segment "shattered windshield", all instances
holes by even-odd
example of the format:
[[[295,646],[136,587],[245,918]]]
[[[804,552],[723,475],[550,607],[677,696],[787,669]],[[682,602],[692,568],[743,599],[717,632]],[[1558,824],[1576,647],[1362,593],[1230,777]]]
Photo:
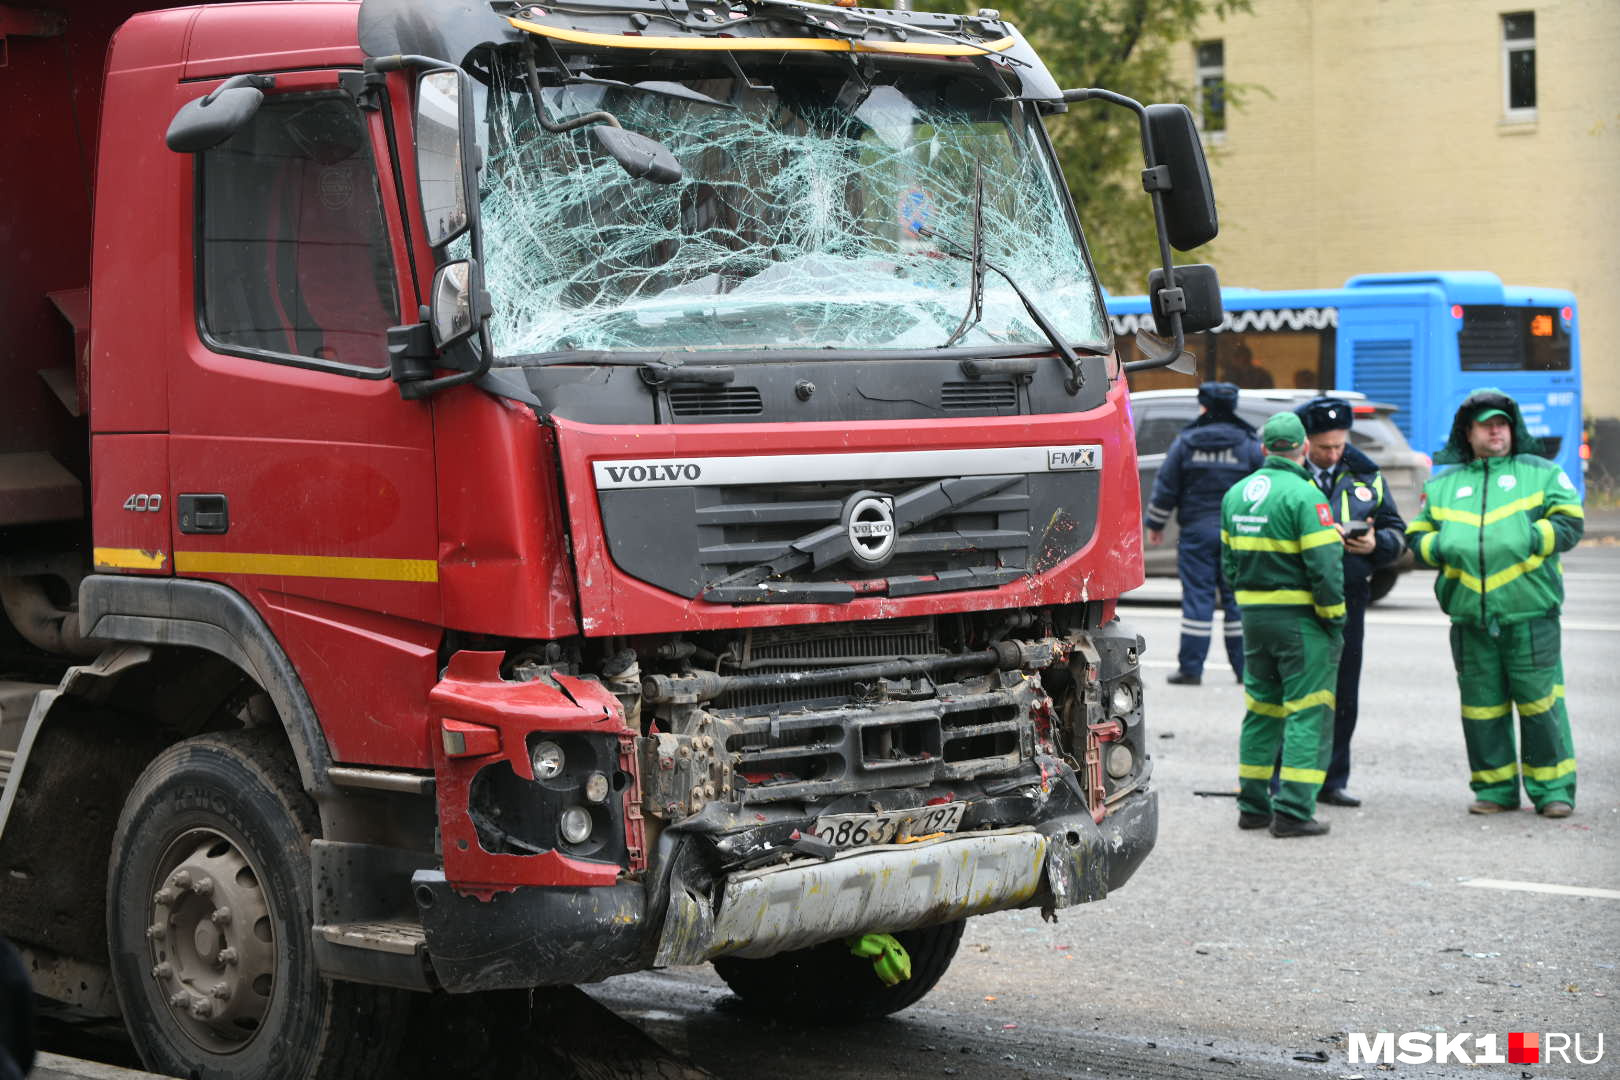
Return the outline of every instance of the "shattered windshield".
[[[484,110],[488,158],[481,196],[488,287],[494,300],[493,339],[500,356],[579,350],[743,349],[924,349],[945,346],[972,304],[970,249],[976,172],[984,174],[982,237],[985,255],[1018,281],[1071,342],[1105,341],[1105,323],[1058,178],[1023,106],[994,100],[988,88],[954,77],[871,74],[783,64],[763,75],[679,78],[708,102],[623,84],[573,83],[540,90],[546,118],[552,125],[601,109],[613,113],[625,128],[662,142],[681,163],[685,176],[668,186],[634,179],[594,145],[587,127],[553,134],[537,124],[521,67],[496,64]],[[982,318],[956,342],[962,346],[1026,344],[1045,349],[1049,344],[1011,288],[993,274],[984,283]]]

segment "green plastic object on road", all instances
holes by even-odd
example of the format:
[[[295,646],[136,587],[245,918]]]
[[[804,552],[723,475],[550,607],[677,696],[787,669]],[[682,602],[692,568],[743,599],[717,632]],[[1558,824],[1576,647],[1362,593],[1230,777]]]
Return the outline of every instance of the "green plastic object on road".
[[[911,977],[912,972],[910,955],[897,939],[890,934],[876,933],[857,936],[847,939],[852,955],[872,958],[874,971],[878,978],[888,986],[895,986]]]

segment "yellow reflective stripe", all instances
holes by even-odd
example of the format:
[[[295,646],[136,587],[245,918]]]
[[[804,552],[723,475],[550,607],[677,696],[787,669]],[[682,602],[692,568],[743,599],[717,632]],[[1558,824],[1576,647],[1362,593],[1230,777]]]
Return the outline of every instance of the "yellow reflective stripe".
[[[1248,709],[1260,715],[1283,718],[1289,714],[1283,705],[1261,701],[1245,692],[1245,704]],[[1270,775],[1269,771],[1266,775]]]
[[[1547,516],[1561,514],[1584,519],[1584,510],[1579,504],[1569,503],[1551,505],[1545,512]]]
[[[1479,706],[1461,705],[1461,714],[1464,719],[1489,719],[1509,715],[1512,709],[1512,704],[1507,702],[1495,705]]]
[[[1549,521],[1544,518],[1534,522],[1535,529],[1540,533],[1542,540],[1540,554],[1544,557],[1553,553],[1556,540],[1555,531]]]
[[[1347,609],[1345,604],[1341,604],[1326,606],[1318,605],[1313,605],[1316,615],[1321,618],[1328,619],[1347,615],[1346,614]]]
[[[1406,535],[1411,535],[1415,533],[1427,533],[1435,531],[1435,527],[1432,523],[1422,520],[1418,520],[1413,522],[1406,527]]]
[[[1484,591],[1488,592],[1500,587],[1541,566],[1545,560],[1540,556],[1535,555],[1521,562],[1487,577],[1484,582]]]
[[[1238,605],[1310,605],[1313,601],[1313,595],[1307,590],[1241,590],[1235,590],[1234,596]]]
[[[1224,528],[1220,530],[1220,539],[1223,544],[1230,545],[1231,539],[1229,532]]]
[[[1454,567],[1447,566],[1443,571],[1443,576],[1456,580],[1469,589],[1477,593],[1481,591],[1480,579],[1473,575]]]
[[[1015,43],[1011,36],[981,44],[932,44],[901,42],[873,42],[820,38],[760,38],[673,36],[632,36],[591,32],[543,25],[510,16],[507,21],[516,28],[560,40],[583,44],[618,48],[726,51],[786,51],[873,52],[942,56],[965,56],[1004,52]]]
[[[1512,763],[1495,769],[1471,772],[1471,780],[1480,783],[1494,783],[1513,779],[1518,776],[1518,768],[1517,763]]]
[[[1537,492],[1532,495],[1524,497],[1491,510],[1484,516],[1483,521],[1484,526],[1488,526],[1511,516],[1542,505],[1545,499],[1544,492]]]
[[[1228,545],[1235,550],[1243,550],[1297,553],[1301,550],[1300,541],[1292,540],[1245,536],[1229,537]]]
[[[1326,529],[1306,535],[1298,542],[1299,550],[1307,550],[1328,544],[1342,541],[1337,529]]]
[[[1321,690],[1299,699],[1283,702],[1283,708],[1291,713],[1317,706],[1326,706],[1332,709],[1337,704],[1334,690]]]
[[[1270,765],[1252,765],[1240,764],[1239,769],[1239,779],[1251,779],[1268,780],[1274,775],[1274,768]]]
[[[1575,772],[1576,764],[1574,759],[1570,757],[1552,766],[1526,766],[1523,774],[1529,778],[1541,781],[1552,781]]]
[[[1280,771],[1280,780],[1287,782],[1295,782],[1320,785],[1325,782],[1326,774],[1325,770],[1302,769],[1283,766]]]
[[[1470,525],[1477,528],[1481,526],[1481,516],[1477,513],[1446,508],[1431,507],[1429,511],[1431,517],[1437,521],[1444,522],[1450,521]]]
[[[1418,553],[1426,562],[1433,566],[1438,566],[1438,561],[1433,554],[1433,550],[1438,538],[1438,532],[1432,532],[1423,537],[1418,544]]]
[[[1565,696],[1565,687],[1561,685],[1555,685],[1552,692],[1542,698],[1529,702],[1518,703],[1518,711],[1521,716],[1539,715],[1550,710],[1555,706],[1557,701]]]
[[[175,553],[175,569],[180,572],[267,575],[278,576],[429,583],[437,581],[437,564],[435,560],[290,555],[201,551],[181,551]]]
[[[164,552],[135,549],[96,547],[93,551],[93,562],[97,569],[163,569],[168,557]]]

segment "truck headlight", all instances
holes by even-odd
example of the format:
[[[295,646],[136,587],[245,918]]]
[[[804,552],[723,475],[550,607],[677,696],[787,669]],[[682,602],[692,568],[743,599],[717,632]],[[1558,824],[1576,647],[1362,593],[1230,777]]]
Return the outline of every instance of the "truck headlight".
[[[603,773],[597,772],[587,777],[583,790],[586,799],[593,803],[602,803],[607,797],[610,789],[608,779]]]
[[[559,829],[564,841],[571,844],[581,844],[591,836],[592,822],[589,812],[582,807],[572,806],[565,809],[560,816]]]
[[[1122,681],[1115,686],[1110,699],[1112,710],[1117,716],[1124,716],[1133,711],[1136,705],[1136,695],[1134,689],[1128,682]]]
[[[1109,745],[1105,759],[1105,766],[1109,776],[1117,780],[1128,776],[1132,770],[1134,762],[1134,755],[1129,745],[1121,742],[1114,742]]]
[[[562,773],[565,763],[564,752],[558,744],[550,741],[538,741],[531,750],[531,764],[535,778],[540,781],[553,779]]]

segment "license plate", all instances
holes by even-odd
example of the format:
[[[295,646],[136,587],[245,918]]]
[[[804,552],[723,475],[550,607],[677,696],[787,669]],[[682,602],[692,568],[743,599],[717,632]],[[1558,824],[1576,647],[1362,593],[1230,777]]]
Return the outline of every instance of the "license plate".
[[[903,842],[916,837],[957,831],[966,806],[965,802],[953,802],[884,813],[829,815],[818,818],[813,831],[818,838],[838,848],[850,848]]]

